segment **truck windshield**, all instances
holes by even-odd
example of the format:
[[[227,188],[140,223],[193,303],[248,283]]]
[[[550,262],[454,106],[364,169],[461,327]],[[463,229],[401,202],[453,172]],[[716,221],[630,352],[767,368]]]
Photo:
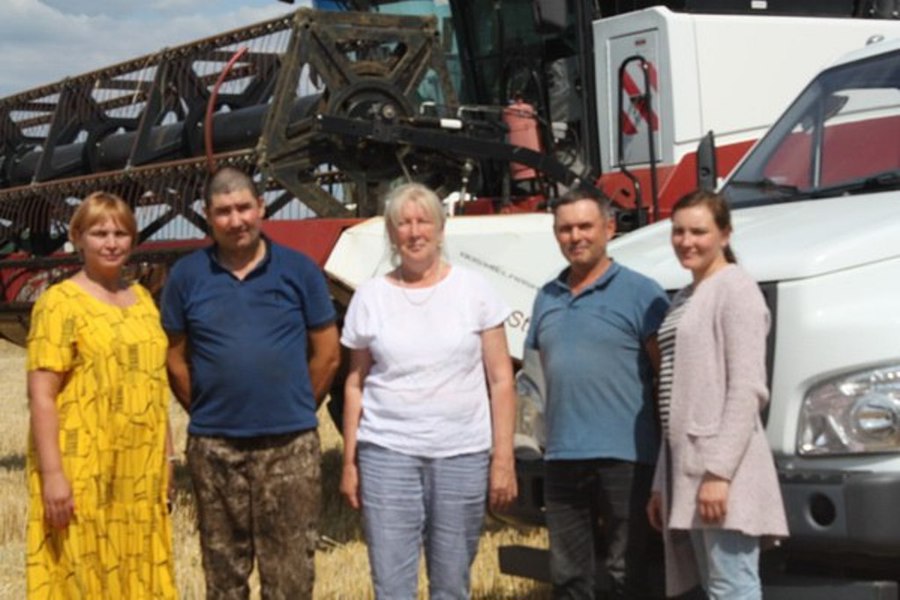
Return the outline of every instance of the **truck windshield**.
[[[900,188],[900,50],[834,67],[820,74],[806,89],[733,174],[723,190],[734,208]]]

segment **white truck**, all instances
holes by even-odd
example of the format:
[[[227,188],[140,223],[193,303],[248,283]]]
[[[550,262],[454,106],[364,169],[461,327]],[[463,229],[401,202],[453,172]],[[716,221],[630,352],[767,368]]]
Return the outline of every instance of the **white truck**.
[[[776,459],[792,536],[775,556],[775,572],[830,578],[780,580],[766,598],[898,598],[897,581],[900,577],[900,383],[900,297],[900,39],[872,44],[844,57],[816,77],[727,179],[722,189],[733,209],[734,231],[732,242],[740,263],[759,281],[774,319],[769,341],[770,405],[767,412],[767,435]],[[662,222],[613,241],[609,250],[615,259],[656,279],[666,288],[674,291],[689,281],[689,274],[676,262],[669,243],[670,225]]]

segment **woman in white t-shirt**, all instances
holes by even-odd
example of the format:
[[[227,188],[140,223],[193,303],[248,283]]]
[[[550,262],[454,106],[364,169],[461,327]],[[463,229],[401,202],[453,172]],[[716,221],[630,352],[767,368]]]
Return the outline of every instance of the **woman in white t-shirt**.
[[[344,437],[345,456],[340,490],[352,507],[362,509],[376,598],[416,599],[419,550],[424,545],[431,599],[469,598],[469,569],[476,553],[484,515],[486,494],[494,507],[501,508],[515,499],[517,493],[513,452],[515,405],[513,375],[504,329],[509,310],[481,275],[441,260],[444,220],[441,202],[431,190],[417,183],[397,187],[387,199],[385,222],[397,268],[358,287],[347,312],[341,342],[351,350],[350,368],[345,388]]]

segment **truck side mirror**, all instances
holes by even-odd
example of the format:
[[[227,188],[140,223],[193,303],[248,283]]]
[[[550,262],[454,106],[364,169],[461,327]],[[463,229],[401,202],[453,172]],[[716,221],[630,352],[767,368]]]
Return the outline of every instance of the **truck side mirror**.
[[[716,151],[713,131],[709,131],[700,141],[696,154],[697,180],[697,188],[703,190],[712,191],[716,190],[718,177],[716,159]]]

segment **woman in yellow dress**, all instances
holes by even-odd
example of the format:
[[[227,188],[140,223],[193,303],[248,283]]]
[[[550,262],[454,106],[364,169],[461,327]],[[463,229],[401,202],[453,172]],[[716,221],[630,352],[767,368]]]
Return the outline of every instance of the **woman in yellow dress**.
[[[175,597],[170,521],[167,506],[171,481],[171,439],[168,422],[169,395],[165,365],[167,343],[153,299],[144,287],[123,281],[123,270],[136,239],[136,220],[128,206],[116,195],[98,192],[86,197],[70,220],[69,237],[83,259],[83,268],[73,277],[49,288],[38,300],[33,309],[27,347],[28,390],[31,421],[28,456],[29,517],[27,529],[27,590],[30,599],[155,599]]]

